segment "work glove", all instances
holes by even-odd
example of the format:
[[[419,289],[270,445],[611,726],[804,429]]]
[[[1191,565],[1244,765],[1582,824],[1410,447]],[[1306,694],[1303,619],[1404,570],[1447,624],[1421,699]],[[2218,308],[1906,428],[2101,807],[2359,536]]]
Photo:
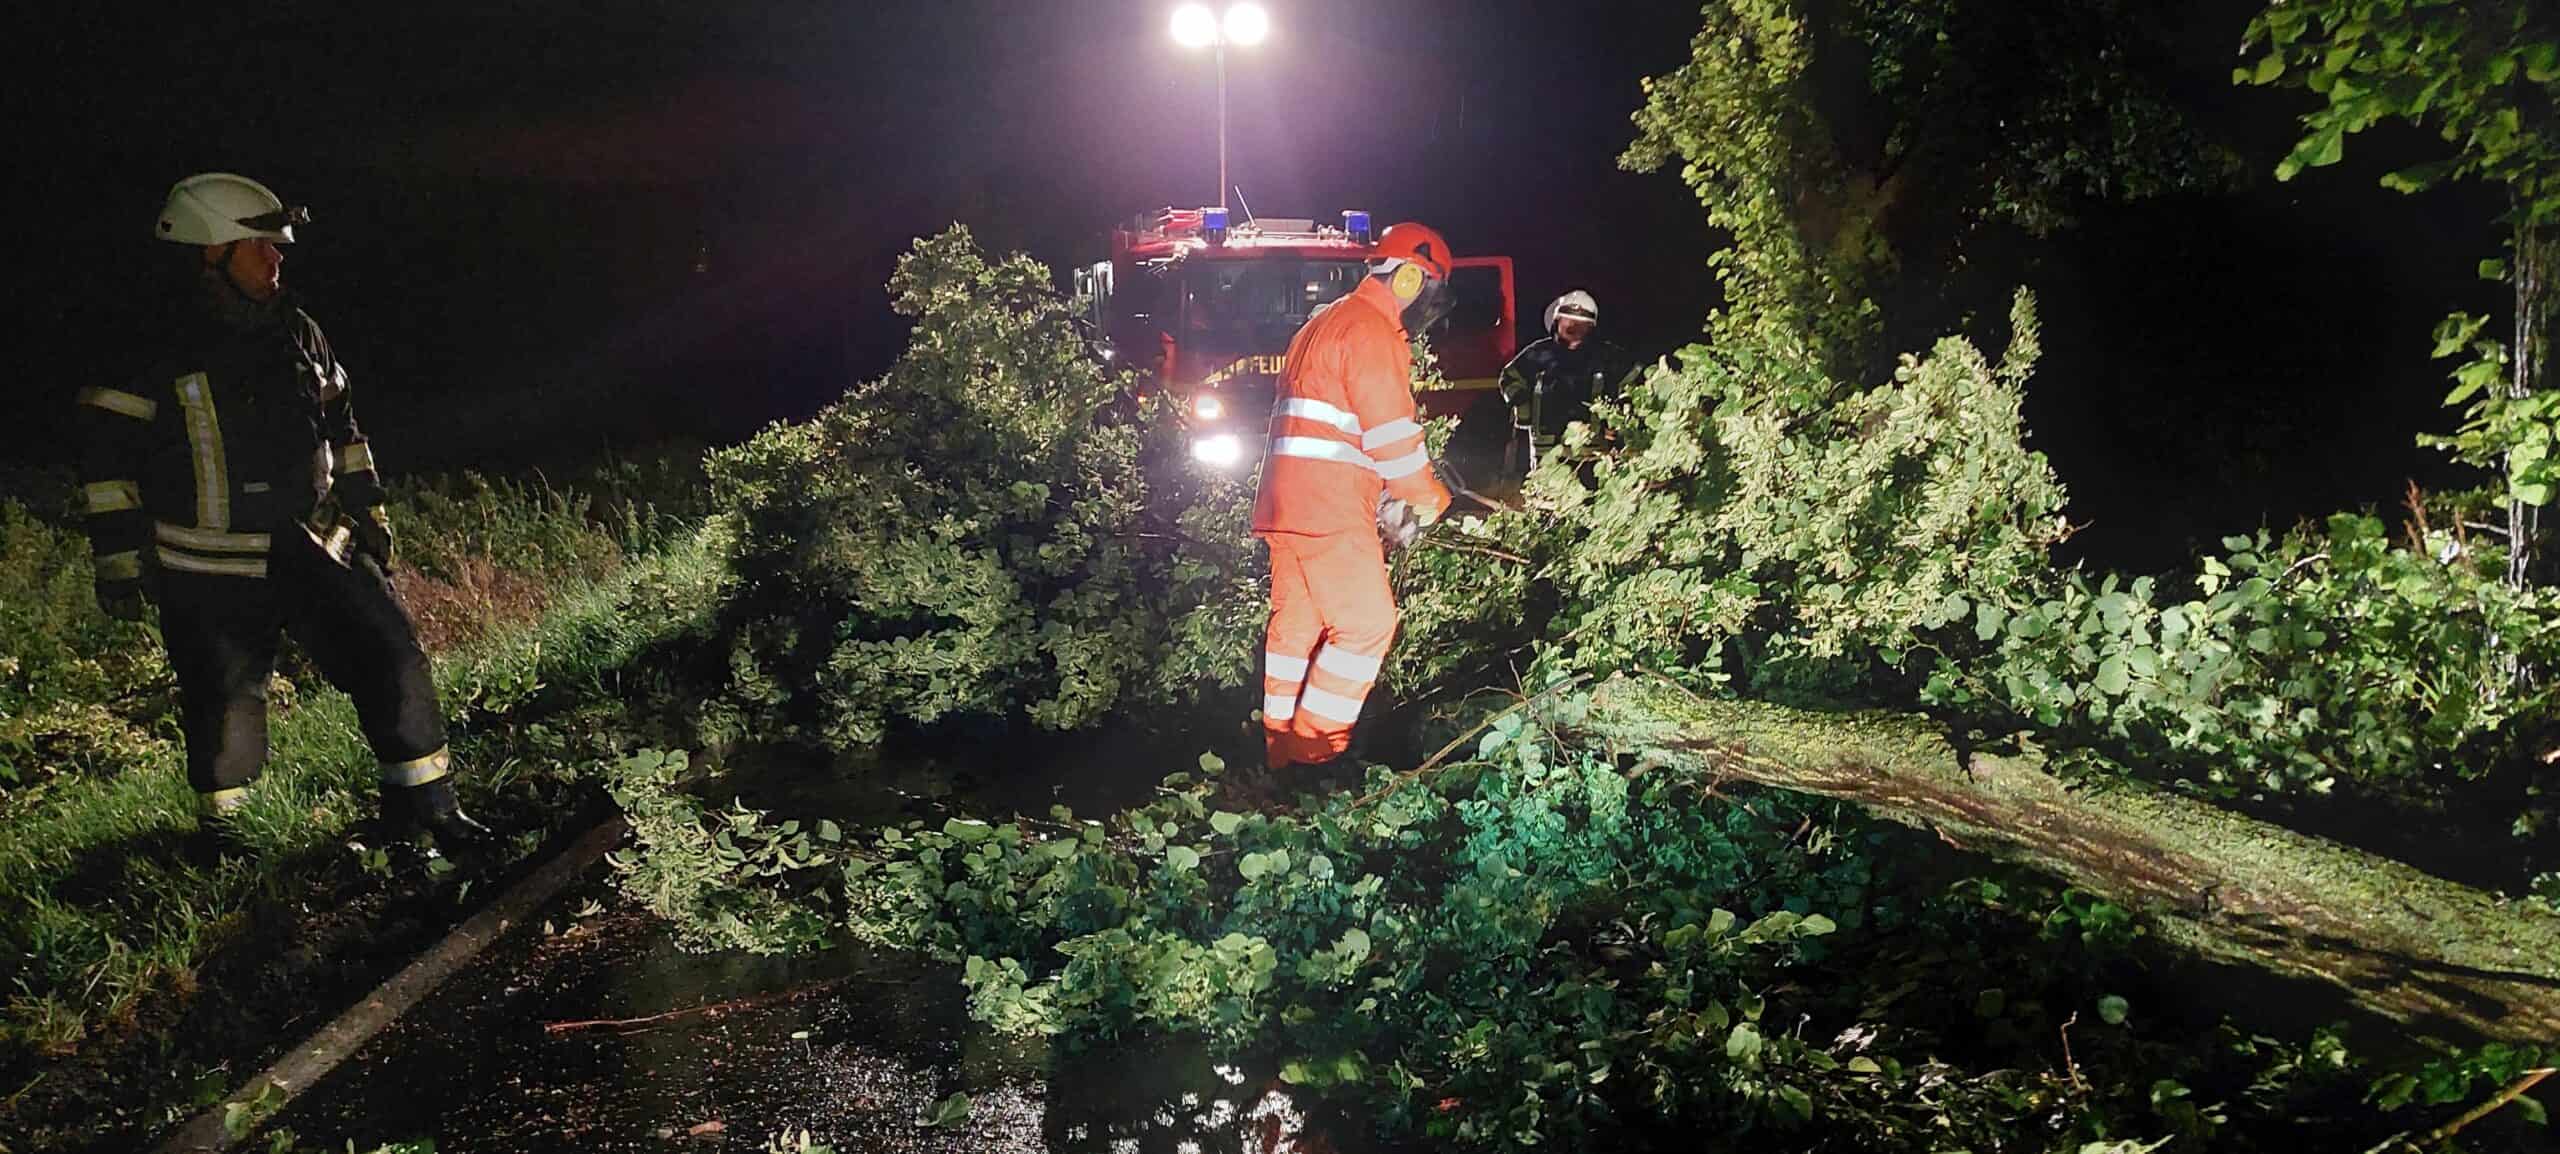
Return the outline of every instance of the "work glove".
[[[1408,502],[1381,494],[1378,514],[1378,529],[1382,543],[1388,553],[1395,553],[1411,546],[1420,536],[1424,527],[1422,519]]]
[[[352,529],[357,545],[362,552],[373,557],[387,573],[395,563],[396,543],[387,512],[382,506],[376,505],[364,509],[354,514]]]
[[[131,623],[143,621],[145,614],[145,600],[142,582],[134,579],[96,582],[95,591],[98,604],[102,611],[115,620]]]

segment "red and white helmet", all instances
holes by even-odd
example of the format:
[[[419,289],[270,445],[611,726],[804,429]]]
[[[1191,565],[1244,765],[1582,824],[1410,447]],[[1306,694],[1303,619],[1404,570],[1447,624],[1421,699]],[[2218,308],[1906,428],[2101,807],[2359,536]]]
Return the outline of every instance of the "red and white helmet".
[[[309,221],[307,209],[287,206],[271,189],[255,180],[229,173],[202,173],[185,178],[172,187],[153,231],[157,239],[189,245],[223,245],[256,237],[287,244],[294,240],[293,225]]]

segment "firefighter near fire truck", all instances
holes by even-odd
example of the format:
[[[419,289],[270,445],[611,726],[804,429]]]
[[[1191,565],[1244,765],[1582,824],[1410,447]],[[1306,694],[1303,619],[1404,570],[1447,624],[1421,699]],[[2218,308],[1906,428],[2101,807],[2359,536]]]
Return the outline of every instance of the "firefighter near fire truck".
[[[1426,226],[1403,222],[1381,234],[1366,275],[1354,291],[1316,312],[1290,342],[1271,415],[1270,438],[1253,514],[1253,528],[1271,550],[1271,609],[1265,643],[1262,715],[1268,768],[1324,764],[1342,756],[1395,633],[1398,618],[1386,563],[1387,549],[1405,545],[1446,510],[1452,498],[1432,469],[1412,385],[1409,333],[1426,329],[1447,305],[1451,263],[1446,241]]]
[[[153,231],[186,271],[132,376],[79,390],[84,494],[100,604],[119,618],[140,619],[145,598],[157,603],[163,642],[178,683],[188,776],[199,797],[199,853],[237,852],[229,818],[244,802],[267,756],[267,694],[282,635],[289,634],[326,678],[351,698],[380,769],[383,816],[392,825],[426,830],[445,843],[471,841],[488,832],[460,809],[429,661],[387,577],[395,548],[372,444],[356,423],[348,375],[320,329],[283,288],[281,248],[309,218],[256,180],[205,172],[173,186]]]
[[[1512,420],[1504,460],[1505,476],[1523,476],[1556,450],[1568,425],[1588,419],[1592,401],[1613,396],[1632,369],[1632,362],[1620,347],[1598,337],[1599,305],[1589,292],[1577,289],[1564,293],[1548,305],[1543,317],[1548,335],[1526,346],[1503,370],[1498,383]]]

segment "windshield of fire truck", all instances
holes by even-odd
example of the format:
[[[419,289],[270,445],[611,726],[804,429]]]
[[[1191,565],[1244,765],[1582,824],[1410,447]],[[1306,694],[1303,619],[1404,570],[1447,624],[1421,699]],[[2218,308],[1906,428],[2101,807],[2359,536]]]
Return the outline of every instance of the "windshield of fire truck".
[[[1315,309],[1350,292],[1365,273],[1365,264],[1356,260],[1306,260],[1270,258],[1255,260],[1192,260],[1181,269],[1181,344],[1206,356],[1232,356],[1281,352]]]

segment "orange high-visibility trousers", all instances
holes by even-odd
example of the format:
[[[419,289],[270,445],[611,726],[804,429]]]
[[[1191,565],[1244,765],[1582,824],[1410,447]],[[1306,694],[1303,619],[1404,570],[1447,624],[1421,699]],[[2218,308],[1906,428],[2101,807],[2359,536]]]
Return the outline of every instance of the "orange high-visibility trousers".
[[[1327,762],[1342,754],[1396,631],[1397,615],[1381,542],[1373,531],[1316,535],[1265,533],[1271,554],[1271,612],[1266,634],[1263,714],[1268,764],[1274,768]]]

